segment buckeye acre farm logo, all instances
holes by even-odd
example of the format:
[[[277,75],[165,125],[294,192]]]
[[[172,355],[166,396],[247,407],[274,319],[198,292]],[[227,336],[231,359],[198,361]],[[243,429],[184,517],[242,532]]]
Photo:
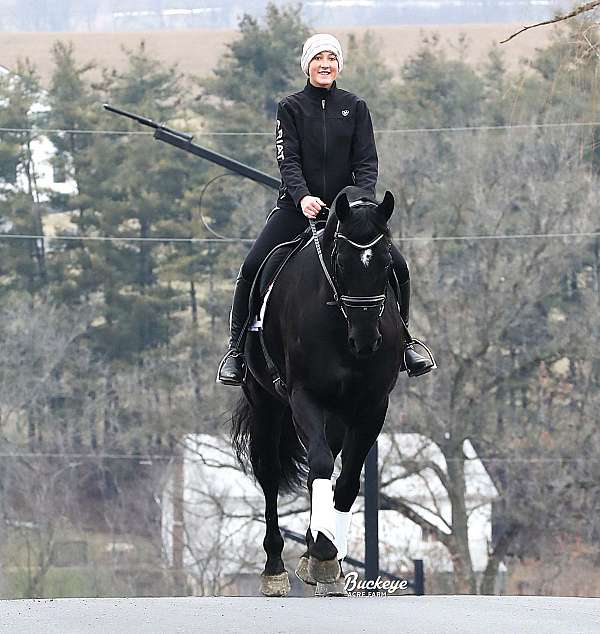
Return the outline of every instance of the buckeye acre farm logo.
[[[406,590],[409,584],[408,580],[402,579],[384,580],[379,576],[374,580],[361,580],[357,572],[350,572],[345,575],[344,587],[349,596],[353,596],[357,597],[364,596],[386,596],[393,594],[399,590]]]

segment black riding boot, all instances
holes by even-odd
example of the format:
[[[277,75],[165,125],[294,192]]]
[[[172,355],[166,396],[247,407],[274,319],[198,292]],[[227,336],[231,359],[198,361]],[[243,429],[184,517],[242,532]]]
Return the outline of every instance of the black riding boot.
[[[240,386],[243,382],[245,371],[245,365],[243,353],[244,336],[247,325],[249,312],[249,297],[251,289],[251,283],[243,278],[240,273],[236,281],[230,317],[230,336],[228,350],[218,367],[217,382],[227,385]]]
[[[398,285],[399,289],[400,314],[405,326],[406,338],[404,352],[404,367],[409,377],[416,377],[430,372],[435,366],[434,361],[430,358],[421,355],[414,349],[413,340],[408,330],[409,320],[410,294],[410,278],[403,283]]]

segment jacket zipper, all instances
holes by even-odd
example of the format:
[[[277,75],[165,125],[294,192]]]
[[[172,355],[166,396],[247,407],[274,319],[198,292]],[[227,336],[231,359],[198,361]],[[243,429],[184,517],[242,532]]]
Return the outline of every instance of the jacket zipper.
[[[326,161],[327,155],[326,151],[327,147],[326,121],[326,111],[325,109],[326,103],[325,99],[322,99],[323,126],[323,144],[324,142],[323,151],[323,164],[322,168],[323,180],[323,198],[325,199],[327,194],[326,193]]]

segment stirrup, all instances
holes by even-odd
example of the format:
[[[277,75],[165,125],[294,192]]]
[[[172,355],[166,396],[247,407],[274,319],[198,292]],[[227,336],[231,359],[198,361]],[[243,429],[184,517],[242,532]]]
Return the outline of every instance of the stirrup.
[[[231,386],[240,386],[245,383],[247,374],[247,365],[244,359],[243,364],[242,376],[239,381],[235,380],[223,379],[221,376],[222,369],[225,363],[229,358],[242,357],[245,356],[234,348],[232,348],[226,352],[219,365],[216,376],[216,383],[219,384]]]
[[[429,347],[420,340],[411,337],[410,341],[406,343],[405,349],[403,353],[403,361],[408,377],[415,377],[422,376],[430,372],[438,367],[433,354]],[[419,371],[410,371],[406,362],[406,346],[411,345],[416,344],[422,348],[425,352],[431,363],[432,364]]]

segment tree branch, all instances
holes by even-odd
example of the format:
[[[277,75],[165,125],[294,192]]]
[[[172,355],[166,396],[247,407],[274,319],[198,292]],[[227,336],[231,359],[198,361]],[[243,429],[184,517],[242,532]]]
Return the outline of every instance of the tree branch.
[[[562,21],[564,21],[577,16],[581,14],[592,10],[600,5],[600,0],[594,0],[591,2],[585,3],[574,10],[570,13],[565,15],[558,15],[552,19],[524,27],[504,40],[499,43],[503,44],[506,43],[525,31],[541,26],[553,24]]]
[[[380,493],[380,501],[382,509],[386,508],[392,510],[396,510],[413,522],[422,528],[427,530],[435,534],[438,541],[439,541],[447,547],[449,546],[451,535],[445,533],[437,526],[423,517],[413,509],[410,505],[399,498],[390,496]]]

